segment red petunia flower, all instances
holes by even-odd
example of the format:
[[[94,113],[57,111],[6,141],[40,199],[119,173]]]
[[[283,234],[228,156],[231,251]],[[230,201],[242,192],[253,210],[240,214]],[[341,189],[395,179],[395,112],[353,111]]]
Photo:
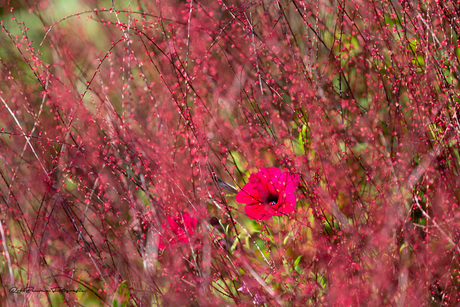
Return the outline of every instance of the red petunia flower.
[[[189,237],[193,236],[195,232],[197,224],[197,218],[192,216],[188,213],[186,213],[181,216],[173,217],[168,217],[167,219],[169,226],[172,232],[175,235],[165,240],[164,236],[160,236],[158,247],[161,249],[165,248],[167,243],[168,244],[185,243],[189,241]],[[167,223],[163,223],[163,229],[166,230],[167,228]]]
[[[245,209],[246,214],[252,219],[267,220],[273,216],[280,216],[284,214],[288,214],[294,211],[296,202],[296,198],[294,193],[299,183],[299,175],[286,172],[281,173],[281,170],[275,167],[261,168],[259,172],[251,174],[249,181],[236,196],[237,202],[246,204]]]

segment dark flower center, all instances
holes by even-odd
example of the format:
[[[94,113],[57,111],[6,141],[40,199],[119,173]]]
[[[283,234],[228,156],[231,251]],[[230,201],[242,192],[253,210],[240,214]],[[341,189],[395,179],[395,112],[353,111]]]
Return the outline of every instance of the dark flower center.
[[[277,204],[279,197],[277,195],[269,194],[269,195],[267,199],[268,204],[271,206],[273,206]]]

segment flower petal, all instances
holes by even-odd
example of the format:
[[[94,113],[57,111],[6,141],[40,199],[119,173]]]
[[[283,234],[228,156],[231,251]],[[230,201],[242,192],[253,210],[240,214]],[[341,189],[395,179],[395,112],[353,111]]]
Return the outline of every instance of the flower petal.
[[[264,177],[274,182],[278,181],[278,180],[281,175],[281,171],[279,168],[275,167],[270,167],[268,168],[262,167],[258,173]]]
[[[197,219],[196,217],[192,217],[189,213],[185,213],[183,217],[184,219],[185,230],[191,235],[193,235],[195,232],[197,225]]]
[[[287,172],[281,173],[281,169],[274,167],[261,168],[259,172],[251,174],[249,181],[236,196],[237,202],[246,204],[245,211],[248,217],[255,219],[266,220],[273,216],[279,216],[293,212],[295,210],[296,200],[295,192],[299,183],[299,175]]]
[[[186,213],[181,216],[171,217],[167,217],[167,221],[169,225],[169,227],[172,231],[173,235],[169,235],[168,238],[170,238],[168,241],[169,244],[174,244],[179,242],[181,243],[185,243],[189,241],[189,237],[195,233],[197,222],[197,218],[192,216],[188,213]],[[166,246],[166,242],[160,241],[159,247],[160,248],[164,248],[160,246]],[[166,230],[166,224],[163,224],[163,229]],[[163,240],[165,239],[163,238],[160,239]]]
[[[158,249],[163,249],[167,246],[166,245],[163,240],[161,236],[158,243]]]
[[[290,193],[292,194],[282,194],[278,203],[273,209],[276,210],[278,216],[279,215],[288,214],[293,212],[295,209],[296,199],[295,194]]]
[[[281,173],[280,169],[276,167],[271,167],[269,168],[261,168],[259,172],[257,173],[260,177],[260,181],[264,188],[269,194],[274,195],[279,195],[277,187],[279,185],[279,181],[282,174]]]
[[[266,206],[259,204],[261,205],[246,205],[245,207],[245,211],[248,217],[252,218],[253,219],[266,220],[270,219],[273,215],[273,213],[268,206]]]
[[[286,172],[281,174],[277,183],[275,187],[282,195],[282,192],[293,193],[297,188],[299,184],[299,176],[300,175]]]
[[[238,203],[251,204],[256,204],[261,202],[265,193],[260,183],[258,181],[257,183],[249,182],[244,186],[242,190],[241,189],[235,197],[235,198]],[[254,177],[252,176],[252,174],[250,178]]]

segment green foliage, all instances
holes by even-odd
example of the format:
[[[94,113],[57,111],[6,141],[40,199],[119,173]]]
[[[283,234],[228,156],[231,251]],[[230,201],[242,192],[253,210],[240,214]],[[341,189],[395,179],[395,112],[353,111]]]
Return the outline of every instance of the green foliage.
[[[113,307],[127,307],[128,305],[129,300],[130,296],[130,290],[127,281],[122,281],[115,292],[114,295],[113,299],[112,304]]]

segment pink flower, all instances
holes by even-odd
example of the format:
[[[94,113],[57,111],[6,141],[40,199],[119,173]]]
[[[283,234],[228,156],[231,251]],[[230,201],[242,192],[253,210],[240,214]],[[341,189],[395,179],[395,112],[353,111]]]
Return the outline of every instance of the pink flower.
[[[294,193],[299,183],[299,175],[286,172],[281,173],[280,169],[273,167],[268,168],[261,168],[259,172],[251,174],[249,181],[236,196],[237,202],[246,204],[245,209],[246,214],[252,219],[267,220],[273,216],[280,216],[284,214],[288,214],[294,211],[296,202],[296,198]]]
[[[197,218],[192,216],[188,213],[186,213],[181,216],[171,217],[167,217],[168,224],[174,235],[169,237],[169,239],[165,239],[164,236],[160,236],[159,245],[157,246],[161,249],[165,248],[167,243],[168,244],[185,243],[189,241],[189,237],[193,236],[195,232],[197,224]],[[163,228],[167,233],[167,225],[166,223],[163,224]]]

